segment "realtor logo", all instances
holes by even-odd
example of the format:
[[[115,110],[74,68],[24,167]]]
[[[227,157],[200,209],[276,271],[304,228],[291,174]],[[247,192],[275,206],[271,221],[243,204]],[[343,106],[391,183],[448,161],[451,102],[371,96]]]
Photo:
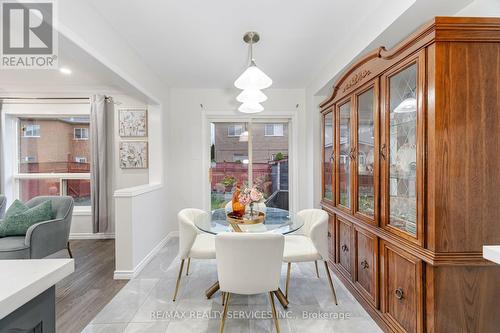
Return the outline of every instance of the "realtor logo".
[[[55,26],[55,3],[49,0],[41,1],[34,0],[23,2],[8,0],[0,0],[1,8],[1,65],[2,69],[50,69],[57,68],[57,38]]]

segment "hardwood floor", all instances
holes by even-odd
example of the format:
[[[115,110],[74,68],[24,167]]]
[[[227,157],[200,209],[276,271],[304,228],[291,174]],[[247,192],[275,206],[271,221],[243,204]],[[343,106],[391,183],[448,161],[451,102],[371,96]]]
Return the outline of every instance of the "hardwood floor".
[[[57,332],[62,333],[77,333],[82,331],[87,325],[118,292],[128,281],[124,280],[113,280],[113,274],[115,266],[114,240],[75,240],[70,242],[71,249],[75,260],[75,272],[56,285],[56,320]]]

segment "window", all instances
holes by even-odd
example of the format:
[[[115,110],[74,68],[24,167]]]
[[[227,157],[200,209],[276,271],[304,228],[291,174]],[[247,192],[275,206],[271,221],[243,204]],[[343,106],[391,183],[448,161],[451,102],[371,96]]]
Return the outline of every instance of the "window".
[[[28,124],[23,126],[23,137],[29,138],[30,137],[40,137],[40,125],[36,124]]]
[[[233,157],[233,162],[240,162],[246,164],[248,164],[248,156],[245,154],[234,154]]]
[[[88,128],[74,128],[74,139],[77,140],[88,140],[89,136],[89,132]]]
[[[85,157],[78,156],[76,157],[75,158],[75,162],[80,163],[87,163],[87,158]]]
[[[256,119],[246,123],[238,123],[216,122],[211,123],[210,159],[211,163],[210,182],[211,209],[224,208],[231,199],[236,185],[244,186],[250,183],[259,188],[264,193],[264,201],[267,206],[289,210],[289,175],[288,171],[289,141],[288,132],[284,133],[287,122],[267,124]],[[243,139],[245,131],[253,133]],[[241,134],[238,140],[230,138]]]
[[[228,125],[228,137],[240,137],[244,130],[244,126],[241,124],[230,124],[232,125]]]
[[[284,136],[284,124],[265,124],[265,136],[280,136],[280,137]]]
[[[45,195],[68,195],[74,198],[76,206],[90,207],[90,165],[88,160],[90,155],[89,134],[89,117],[80,115],[74,117],[28,118],[18,118],[20,133],[18,133],[18,143],[17,151],[19,163],[17,167],[17,174],[14,175],[16,196],[22,201],[26,201],[36,196]],[[26,134],[35,135],[40,132],[40,127],[44,128],[43,144],[37,140],[31,140]],[[36,120],[36,127],[32,126]]]

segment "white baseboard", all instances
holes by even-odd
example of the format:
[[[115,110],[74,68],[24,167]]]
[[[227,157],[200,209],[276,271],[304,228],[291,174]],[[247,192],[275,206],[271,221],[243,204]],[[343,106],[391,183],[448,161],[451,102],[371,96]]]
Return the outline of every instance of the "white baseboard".
[[[167,236],[158,243],[140,262],[133,270],[120,270],[122,271],[114,270],[114,279],[117,280],[124,280],[122,279],[128,280],[133,278],[137,276],[144,268],[154,257],[165,245],[171,238],[178,237],[178,231],[174,231],[167,234]]]
[[[114,239],[116,234],[112,233],[70,233],[69,238],[71,240],[77,240],[96,239]]]

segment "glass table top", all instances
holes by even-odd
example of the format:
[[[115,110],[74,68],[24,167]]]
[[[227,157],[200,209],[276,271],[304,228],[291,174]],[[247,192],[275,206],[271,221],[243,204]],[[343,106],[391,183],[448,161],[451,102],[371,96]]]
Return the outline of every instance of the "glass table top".
[[[248,225],[238,224],[239,232],[248,232],[263,233],[268,232],[286,234],[293,232],[301,228],[304,224],[303,218],[289,211],[276,208],[266,207],[265,218],[263,223]],[[233,232],[235,231],[226,218],[226,213],[225,209],[217,209],[209,213],[202,214],[195,218],[194,224],[201,230],[208,233],[215,234],[226,232]]]

